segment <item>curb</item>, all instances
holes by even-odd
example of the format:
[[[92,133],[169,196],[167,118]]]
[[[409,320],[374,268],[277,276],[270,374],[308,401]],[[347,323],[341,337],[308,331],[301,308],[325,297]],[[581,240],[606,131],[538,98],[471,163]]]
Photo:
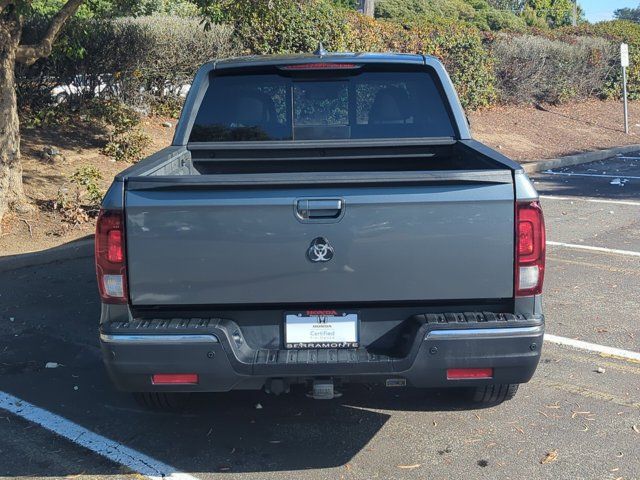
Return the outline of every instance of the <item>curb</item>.
[[[94,255],[94,244],[93,235],[64,245],[37,252],[13,255],[5,257],[0,257],[0,272],[9,271],[29,267],[43,265],[59,261],[91,257]]]
[[[550,169],[576,165],[601,160],[621,154],[640,151],[640,145],[636,144],[626,146],[588,152],[562,157],[556,159],[544,160],[534,162],[522,165],[526,173],[534,173],[544,171]]]

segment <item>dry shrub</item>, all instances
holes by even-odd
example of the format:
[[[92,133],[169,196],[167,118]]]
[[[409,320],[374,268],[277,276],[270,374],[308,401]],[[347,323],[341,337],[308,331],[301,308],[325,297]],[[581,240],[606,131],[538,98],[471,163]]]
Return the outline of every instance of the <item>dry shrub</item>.
[[[492,50],[496,65],[496,72],[500,99],[506,103],[524,103],[539,102],[556,103],[603,94],[605,86],[615,67],[616,59],[616,46],[603,38],[591,37],[568,37],[564,41],[548,39],[540,36],[522,35],[523,36],[502,34],[497,36],[492,46]]]

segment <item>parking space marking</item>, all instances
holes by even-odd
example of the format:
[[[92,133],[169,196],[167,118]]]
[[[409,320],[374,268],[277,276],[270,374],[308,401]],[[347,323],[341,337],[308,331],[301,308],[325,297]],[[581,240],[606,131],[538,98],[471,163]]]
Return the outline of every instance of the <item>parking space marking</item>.
[[[564,172],[545,171],[544,174],[580,177],[587,177],[606,178],[610,178],[614,179],[618,178],[623,179],[630,179],[639,180],[640,176],[632,176],[621,174],[617,175],[599,174],[578,173]]]
[[[124,466],[152,480],[197,480],[197,478],[181,472],[166,464],[128,447],[93,432],[71,421],[4,392],[0,391],[0,408],[38,425],[68,440],[116,463]]]
[[[636,362],[640,362],[640,352],[635,352],[601,345],[545,333],[544,340],[552,343],[577,349],[597,353],[608,356]]]
[[[548,195],[540,195],[540,198],[544,200],[572,201],[579,201],[592,203],[611,204],[619,205],[636,206],[640,206],[640,202],[616,200],[601,199],[580,197],[567,197]]]
[[[640,160],[640,157],[636,157],[622,156],[617,156],[613,158],[615,159],[630,160]]]
[[[575,265],[592,268],[603,270],[610,272],[620,273],[634,275],[638,274],[637,270],[616,267],[611,265],[610,263],[602,264],[580,261],[567,259],[557,256],[547,255],[547,261],[552,261],[571,265]]]
[[[603,392],[589,387],[573,383],[567,383],[534,377],[531,381],[532,384],[537,384],[546,386],[560,390],[564,392],[582,396],[584,397],[602,401],[610,402],[620,406],[640,409],[640,402],[636,402],[630,401],[607,392]]]
[[[629,256],[640,257],[640,252],[631,251],[616,249],[612,249],[603,247],[599,247],[583,245],[560,242],[550,241],[546,241],[547,246],[555,246],[575,249],[605,253],[616,254]]]

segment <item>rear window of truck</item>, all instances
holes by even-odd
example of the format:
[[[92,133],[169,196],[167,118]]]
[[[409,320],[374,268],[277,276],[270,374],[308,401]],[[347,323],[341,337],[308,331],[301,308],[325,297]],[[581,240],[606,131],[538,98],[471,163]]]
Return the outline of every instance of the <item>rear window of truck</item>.
[[[454,130],[443,96],[432,75],[425,71],[364,71],[356,73],[332,75],[326,71],[317,76],[307,73],[299,76],[280,73],[212,76],[191,131],[189,142],[273,141],[396,138],[453,137]]]

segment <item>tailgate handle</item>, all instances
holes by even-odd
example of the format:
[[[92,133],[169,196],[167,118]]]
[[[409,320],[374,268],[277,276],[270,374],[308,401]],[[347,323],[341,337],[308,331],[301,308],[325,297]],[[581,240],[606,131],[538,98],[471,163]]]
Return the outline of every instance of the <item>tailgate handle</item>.
[[[303,199],[296,202],[296,212],[299,218],[303,220],[324,219],[336,219],[340,217],[342,213],[344,203],[342,199]]]

